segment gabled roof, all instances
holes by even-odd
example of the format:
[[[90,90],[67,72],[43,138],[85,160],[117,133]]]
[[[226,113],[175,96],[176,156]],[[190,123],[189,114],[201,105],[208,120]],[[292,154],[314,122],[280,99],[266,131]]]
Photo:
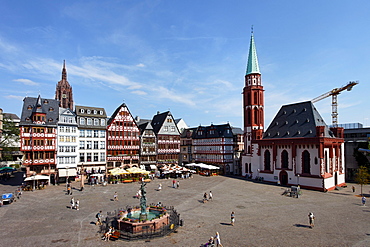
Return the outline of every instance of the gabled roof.
[[[20,119],[16,114],[12,113],[3,113],[4,118],[12,119],[13,121],[16,120],[20,120]]]
[[[146,130],[153,130],[153,128],[151,124],[151,121],[150,120],[146,120],[145,118],[145,120],[141,119],[138,123],[137,121],[138,127],[140,129],[140,133],[142,133]]]
[[[287,105],[283,105],[267,129],[264,134],[263,139],[282,138],[293,138],[312,137],[316,137],[316,126],[325,126],[324,137],[334,137],[333,133],[329,129],[321,116],[317,110],[314,106],[311,101],[306,101],[308,102],[304,102]]]
[[[125,103],[122,103],[119,107],[118,106],[112,115],[109,119],[108,121],[108,125],[110,125],[116,117],[119,112],[120,111],[122,107],[127,109],[127,110],[131,116],[133,121],[137,127],[137,124],[133,117],[132,116],[132,115],[129,109]]]
[[[33,113],[42,113],[46,114],[46,118],[45,125],[48,126],[53,125],[51,126],[56,125],[59,119],[59,102],[58,100],[50,99],[45,99],[38,96],[38,98],[29,97],[25,97],[23,101],[24,101],[21,115],[20,125],[33,125],[32,116]]]
[[[156,114],[153,118],[151,124],[152,124],[153,130],[156,133],[158,133],[160,130],[164,122],[167,118],[167,116],[171,113],[168,111],[165,112]]]
[[[260,72],[258,62],[256,47],[255,45],[253,33],[252,33],[250,41],[250,44],[249,53],[247,66],[246,75],[255,73],[260,74]]]
[[[105,109],[100,107],[81,106],[76,105],[75,108],[75,113],[77,116],[92,117],[106,118],[107,117]],[[96,114],[95,112],[96,110]]]
[[[193,134],[192,138],[195,139],[215,138],[221,137],[232,138],[233,136],[233,134],[231,126],[229,124],[215,125],[211,124],[213,125],[207,126],[201,126],[197,127]]]

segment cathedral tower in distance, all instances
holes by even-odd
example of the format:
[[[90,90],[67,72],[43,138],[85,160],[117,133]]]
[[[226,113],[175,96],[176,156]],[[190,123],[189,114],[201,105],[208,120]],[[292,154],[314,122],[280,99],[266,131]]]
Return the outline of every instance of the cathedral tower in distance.
[[[62,80],[57,83],[55,95],[55,99],[58,100],[59,100],[60,104],[59,106],[63,108],[68,108],[72,110],[73,110],[73,97],[72,88],[68,82],[67,79],[67,75],[65,63],[65,60],[64,60],[62,72]]]

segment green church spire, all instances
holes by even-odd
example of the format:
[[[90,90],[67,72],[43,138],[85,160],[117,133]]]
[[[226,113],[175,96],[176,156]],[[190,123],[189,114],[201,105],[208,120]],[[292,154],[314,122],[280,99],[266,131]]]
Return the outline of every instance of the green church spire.
[[[252,28],[252,33],[250,41],[250,46],[249,51],[248,62],[247,66],[246,75],[255,73],[260,74],[260,72],[258,62],[256,47],[255,45],[253,33],[253,29]]]

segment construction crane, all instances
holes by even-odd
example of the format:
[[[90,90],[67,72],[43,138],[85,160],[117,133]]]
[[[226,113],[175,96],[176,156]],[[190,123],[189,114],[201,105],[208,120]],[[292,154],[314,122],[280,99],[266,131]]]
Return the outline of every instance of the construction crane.
[[[360,82],[356,81],[350,81],[344,86],[339,88],[335,88],[330,91],[319,96],[310,101],[313,103],[314,103],[321,100],[326,98],[330,96],[332,96],[332,123],[333,127],[338,127],[338,114],[337,109],[338,105],[337,101],[337,97],[341,92],[345,90],[350,91],[352,90],[353,86],[357,85]]]

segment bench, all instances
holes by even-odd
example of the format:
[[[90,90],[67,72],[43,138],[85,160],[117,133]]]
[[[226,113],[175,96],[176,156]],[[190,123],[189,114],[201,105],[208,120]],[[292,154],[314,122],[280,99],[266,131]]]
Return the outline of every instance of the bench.
[[[120,236],[120,232],[118,231],[114,231],[112,235],[111,234],[110,239],[112,239],[117,240]]]

